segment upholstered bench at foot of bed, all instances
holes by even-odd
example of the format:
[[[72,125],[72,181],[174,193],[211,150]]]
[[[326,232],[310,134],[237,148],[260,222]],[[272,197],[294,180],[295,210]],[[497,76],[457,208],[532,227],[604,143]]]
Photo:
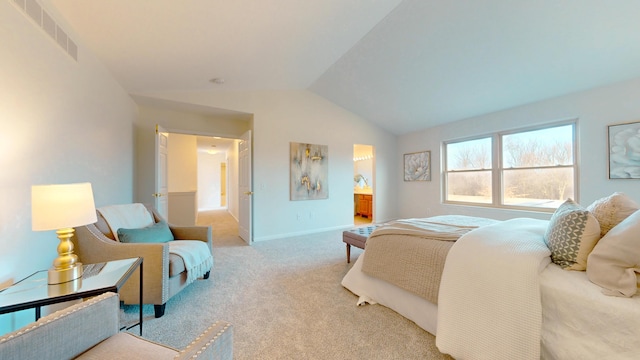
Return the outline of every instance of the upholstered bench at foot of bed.
[[[349,230],[343,231],[343,240],[346,244],[346,251],[347,263],[350,263],[350,251],[352,245],[361,249],[365,248],[366,241],[369,236],[379,225],[373,225],[369,226],[356,228]]]

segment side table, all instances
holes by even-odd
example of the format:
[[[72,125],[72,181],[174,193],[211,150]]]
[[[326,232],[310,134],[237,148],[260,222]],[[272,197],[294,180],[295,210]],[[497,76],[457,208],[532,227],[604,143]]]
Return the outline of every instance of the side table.
[[[117,292],[135,271],[139,266],[139,292],[140,300],[139,323],[126,327],[127,330],[138,325],[142,336],[143,312],[143,258],[132,258],[131,259],[115,260],[97,264],[85,264],[82,277],[78,281],[52,285],[47,284],[48,270],[39,271],[21,280],[0,292],[0,314],[8,313],[26,309],[34,308],[36,321],[40,318],[42,306],[91,297],[107,292]]]

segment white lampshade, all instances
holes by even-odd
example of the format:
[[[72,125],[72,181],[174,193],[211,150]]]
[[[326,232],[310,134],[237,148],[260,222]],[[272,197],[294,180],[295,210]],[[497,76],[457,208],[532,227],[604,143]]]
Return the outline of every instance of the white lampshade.
[[[32,229],[36,231],[55,230],[74,227],[94,223],[97,221],[95,206],[91,184],[89,183],[77,183],[75,184],[45,185],[36,185],[32,186]]]

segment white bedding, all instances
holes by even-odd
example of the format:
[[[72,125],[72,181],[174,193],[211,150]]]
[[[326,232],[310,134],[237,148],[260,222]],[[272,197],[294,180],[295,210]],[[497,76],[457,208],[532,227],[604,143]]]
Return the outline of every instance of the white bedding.
[[[567,271],[552,263],[545,269],[540,278],[543,310],[542,333],[542,359],[613,359],[620,360],[640,358],[640,294],[629,298],[602,295],[600,287],[590,282],[585,271]]]
[[[517,218],[482,227],[463,235],[451,249],[447,257],[440,287],[438,302],[438,323],[436,344],[439,349],[457,359],[526,360],[536,360],[540,358],[540,334],[542,313],[540,297],[539,274],[550,261],[550,251],[543,238],[547,225],[547,221],[525,218]]]
[[[630,298],[613,297],[602,295],[600,287],[588,281],[585,272],[566,271],[553,264],[549,264],[540,274],[540,283],[542,314],[542,322],[540,352],[542,359],[638,359],[640,352],[640,294]],[[435,335],[437,331],[437,306],[404,290],[380,280],[367,276],[360,271],[361,255],[341,283],[352,292],[388,307],[416,323],[420,327]],[[541,222],[538,226],[546,226],[545,222]]]

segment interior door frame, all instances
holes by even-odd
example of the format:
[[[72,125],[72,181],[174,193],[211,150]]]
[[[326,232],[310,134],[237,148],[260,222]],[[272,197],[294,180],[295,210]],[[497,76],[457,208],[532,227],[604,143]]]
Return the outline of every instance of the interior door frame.
[[[236,135],[213,133],[180,129],[175,129],[161,129],[167,133],[172,133],[197,136],[216,137],[224,137],[230,139],[242,140],[242,136],[246,136],[248,132],[248,138],[251,139],[252,130],[249,130],[240,137]],[[248,203],[251,207],[247,213],[251,216],[246,223],[248,227],[246,230],[248,235],[247,239],[242,238],[250,245],[253,241],[253,222],[251,217],[252,213],[252,199]],[[240,226],[242,220],[241,209],[238,210],[239,217],[238,222]],[[248,152],[250,165],[252,162],[252,157],[253,153],[252,150]],[[251,190],[252,177],[249,173],[249,187]],[[239,197],[243,192],[240,188],[240,184],[238,184],[238,189]],[[227,188],[227,208],[229,205],[229,192]],[[240,167],[240,161],[238,158],[238,167]],[[238,207],[242,206],[239,202]],[[227,171],[229,165],[227,162]],[[239,178],[237,182],[241,182]],[[240,234],[240,227],[239,229],[239,236]],[[249,167],[251,170],[251,165]],[[227,181],[227,186],[229,186]]]
[[[155,177],[153,198],[154,196],[154,206],[155,208],[161,216],[168,220],[168,137],[168,131],[156,123],[155,130],[155,157],[154,165]]]
[[[238,188],[239,204],[239,236],[250,246],[253,242],[252,209],[253,190],[252,183],[252,131],[248,129],[241,137],[238,149],[238,180],[239,184]]]

